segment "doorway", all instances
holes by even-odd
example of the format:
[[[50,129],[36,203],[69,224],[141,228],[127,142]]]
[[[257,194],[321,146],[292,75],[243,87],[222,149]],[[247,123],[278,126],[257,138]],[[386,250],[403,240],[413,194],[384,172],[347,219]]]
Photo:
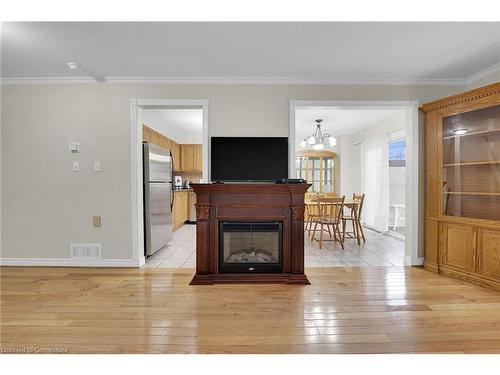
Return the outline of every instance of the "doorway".
[[[186,110],[195,109],[201,111],[202,143],[198,155],[201,162],[201,171],[189,167],[185,178],[189,179],[200,171],[199,181],[206,181],[209,175],[208,166],[208,104],[208,100],[172,100],[168,99],[154,100],[140,100],[132,99],[130,103],[131,131],[131,167],[133,212],[131,217],[133,252],[133,258],[137,260],[138,266],[143,266],[146,261],[144,254],[144,238],[145,230],[144,226],[143,175],[143,163],[142,152],[143,134],[148,133],[144,126],[146,117],[152,119],[151,115],[163,110]],[[161,138],[157,143],[162,147],[171,148],[181,143],[174,140],[175,136],[171,136],[168,140]],[[161,132],[148,127],[152,132],[147,137],[159,137],[155,134]],[[186,148],[185,153],[192,149],[197,152],[191,143]],[[178,160],[182,160],[182,151],[178,150]],[[182,237],[184,231],[180,231],[176,237]],[[189,196],[185,203],[189,205]],[[155,262],[147,262],[151,265]],[[173,203],[177,199],[172,199]]]
[[[348,265],[377,265],[381,266],[400,265],[423,265],[422,249],[422,231],[418,230],[423,218],[423,189],[418,167],[420,162],[419,144],[422,134],[418,124],[418,102],[410,101],[304,101],[290,100],[289,154],[290,158],[289,173],[290,177],[297,177],[299,171],[304,175],[304,164],[312,161],[304,160],[304,154],[310,153],[303,146],[318,120],[323,119],[321,133],[334,136],[336,142],[326,143],[320,151],[330,153],[333,157],[328,168],[318,160],[318,170],[320,165],[332,171],[319,171],[311,193],[322,193],[330,191],[332,196],[345,196],[347,201],[353,197],[353,193],[366,195],[366,204],[371,200],[372,208],[364,206],[362,216],[365,231],[366,245],[359,246],[349,239],[347,252],[339,248],[330,247],[333,254],[328,254],[329,260],[319,259],[323,265],[339,266]],[[390,165],[401,164],[401,161],[389,163],[389,150],[393,142],[404,140],[404,170],[391,169]],[[372,128],[359,126],[368,113],[378,116],[392,116],[392,124]],[[307,111],[316,114],[310,120],[308,131],[299,128]],[[381,185],[371,178],[382,178],[387,175],[385,190],[377,192],[369,189]],[[379,169],[372,169],[373,155],[380,155],[380,168],[387,173],[374,173]],[[330,128],[326,118],[328,111],[340,113]],[[352,254],[362,254],[365,249],[370,250],[376,254],[365,253],[366,259],[358,259]],[[382,248],[381,253],[386,252],[385,256],[376,258],[378,248]],[[325,255],[318,249],[312,249],[314,255]],[[319,266],[316,257],[309,266]],[[380,141],[370,145],[370,141],[376,138]],[[397,257],[392,257],[391,253],[397,249]],[[399,234],[397,238],[387,235],[393,233]],[[333,186],[320,186],[324,182],[329,183]],[[330,173],[334,178],[327,178]],[[371,244],[367,246],[369,237]],[[370,166],[365,160],[370,160]],[[369,173],[375,174],[370,178]],[[383,209],[377,208],[379,204]]]

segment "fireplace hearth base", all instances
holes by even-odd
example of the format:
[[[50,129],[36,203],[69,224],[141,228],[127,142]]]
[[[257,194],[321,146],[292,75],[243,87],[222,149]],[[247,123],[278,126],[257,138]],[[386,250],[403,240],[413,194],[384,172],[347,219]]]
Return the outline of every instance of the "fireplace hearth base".
[[[311,184],[191,184],[196,196],[197,227],[196,232],[196,272],[190,284],[195,285],[209,285],[221,283],[280,283],[310,285],[304,271],[304,195]],[[221,259],[219,229],[222,222],[277,222],[282,223],[281,268],[275,272],[256,272],[249,272],[231,273],[226,271],[220,272]]]
[[[262,273],[258,274],[248,273],[226,273],[228,274],[195,275],[189,285],[210,285],[227,283],[225,284],[252,283],[265,283],[288,284],[292,284],[311,285],[305,274],[272,273]]]

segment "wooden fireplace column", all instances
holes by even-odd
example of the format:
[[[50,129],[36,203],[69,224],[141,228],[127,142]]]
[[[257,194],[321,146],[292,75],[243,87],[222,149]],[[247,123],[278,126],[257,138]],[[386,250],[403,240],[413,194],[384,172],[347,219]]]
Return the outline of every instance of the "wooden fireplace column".
[[[196,233],[196,272],[190,284],[194,285],[224,283],[273,283],[310,284],[304,272],[304,195],[311,184],[191,184],[196,196],[196,212],[197,216]],[[283,228],[282,273],[219,273],[219,221],[282,221]]]

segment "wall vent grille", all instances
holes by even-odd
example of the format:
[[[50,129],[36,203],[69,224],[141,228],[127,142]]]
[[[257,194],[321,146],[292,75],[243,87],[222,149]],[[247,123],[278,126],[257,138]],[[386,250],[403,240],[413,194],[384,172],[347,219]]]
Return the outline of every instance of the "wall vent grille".
[[[71,243],[71,258],[75,258],[96,259],[101,258],[102,248],[102,244],[98,243],[89,243],[85,244],[79,243]]]

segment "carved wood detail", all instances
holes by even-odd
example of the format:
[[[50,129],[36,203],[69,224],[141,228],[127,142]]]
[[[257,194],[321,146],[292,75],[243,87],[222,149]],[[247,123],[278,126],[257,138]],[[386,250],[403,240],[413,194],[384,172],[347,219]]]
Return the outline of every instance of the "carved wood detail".
[[[201,221],[208,220],[209,216],[209,214],[210,206],[204,205],[196,205],[196,213],[197,221]]]
[[[495,95],[500,94],[500,83],[497,83],[490,85],[460,94],[452,96],[422,105],[420,109],[425,113],[442,109],[465,103],[475,101],[487,97]]]
[[[293,220],[303,220],[304,218],[304,214],[305,206],[303,205],[301,206],[291,206]]]

